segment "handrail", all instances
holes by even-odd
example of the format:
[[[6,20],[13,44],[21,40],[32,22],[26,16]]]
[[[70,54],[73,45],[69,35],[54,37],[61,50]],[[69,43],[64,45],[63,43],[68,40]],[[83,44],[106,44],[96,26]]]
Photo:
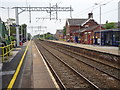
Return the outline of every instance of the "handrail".
[[[15,41],[12,41],[11,44],[10,44],[6,46],[0,47],[1,51],[0,57],[2,57],[2,63],[4,60],[5,56],[7,56],[7,60],[10,53],[13,49],[15,45]]]

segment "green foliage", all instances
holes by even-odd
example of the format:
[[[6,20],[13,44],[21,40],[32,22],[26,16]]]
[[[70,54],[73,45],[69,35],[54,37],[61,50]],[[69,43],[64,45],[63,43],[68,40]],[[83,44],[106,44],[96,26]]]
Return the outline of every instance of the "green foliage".
[[[53,36],[49,31],[46,35],[45,33],[45,38],[48,39],[53,39]]]
[[[28,33],[28,40],[30,40],[32,36],[30,35],[32,34]]]
[[[53,34],[50,33],[50,32],[46,32],[48,33],[40,35],[39,34],[33,37],[35,38],[48,39],[52,39],[50,40],[54,39]]]
[[[26,38],[26,31],[27,25],[26,24],[22,24],[19,29],[20,30],[19,33],[21,34],[22,32],[22,38]]]
[[[10,32],[11,36],[15,35],[16,33],[16,27],[10,26]],[[14,22],[12,25],[16,25]]]
[[[64,25],[63,30],[63,34],[66,35],[66,27]]]
[[[117,28],[116,24],[113,22],[109,22],[111,23],[106,23],[104,27],[104,28],[109,29],[113,29]]]
[[[10,41],[13,41],[17,39],[13,36],[10,36]]]

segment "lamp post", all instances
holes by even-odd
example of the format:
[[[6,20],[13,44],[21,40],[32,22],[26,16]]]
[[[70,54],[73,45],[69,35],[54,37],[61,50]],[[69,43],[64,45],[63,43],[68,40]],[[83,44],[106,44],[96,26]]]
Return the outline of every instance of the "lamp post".
[[[7,18],[8,22],[7,20],[8,24],[8,25],[9,37],[10,35],[10,25],[9,27],[10,23],[10,17],[9,19],[10,13],[9,15],[10,9],[14,9],[13,8],[7,7],[0,7],[0,8],[9,10],[7,11],[8,13],[7,12],[8,16],[8,20]]]
[[[102,45],[101,34],[102,36],[101,31],[101,6],[106,5],[107,4],[103,4],[95,3],[95,5],[99,5],[100,9],[100,46]]]

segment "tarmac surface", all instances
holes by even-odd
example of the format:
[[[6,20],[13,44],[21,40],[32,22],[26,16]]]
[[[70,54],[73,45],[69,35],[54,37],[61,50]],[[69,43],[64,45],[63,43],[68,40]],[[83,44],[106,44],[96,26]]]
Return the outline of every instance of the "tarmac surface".
[[[12,58],[14,59],[9,58],[11,59],[7,61],[9,62],[3,63],[2,72],[2,88],[7,88],[8,85],[11,80],[16,69],[20,61],[25,50],[26,46],[22,46],[21,48],[20,46],[18,50],[18,48],[13,50],[13,52],[16,51],[14,52],[18,51],[18,52],[15,56],[14,54]],[[16,86],[14,85],[14,87],[18,87]]]
[[[16,69],[18,68],[19,64],[20,63],[22,59],[20,58],[24,58],[22,66],[21,65],[20,70],[18,74],[16,80],[15,78],[15,82],[12,88],[18,88],[16,89],[21,88],[23,89],[28,88],[26,89],[35,88],[33,89],[38,88],[36,89],[40,88],[44,89],[45,88],[49,89],[54,88],[59,88],[56,83],[55,79],[54,78],[50,72],[50,71],[45,63],[45,62],[38,49],[33,41],[32,40],[28,48],[27,53],[25,56],[26,57],[23,57],[24,55],[25,50],[28,44],[28,42],[24,43],[24,45],[19,47],[20,48],[15,48],[12,52],[12,56],[10,57],[8,61],[3,63],[2,72],[0,76],[2,78],[0,78],[2,82],[2,88],[5,89],[3,88],[8,88],[8,87],[10,83],[14,78],[14,74],[15,74],[17,70]]]

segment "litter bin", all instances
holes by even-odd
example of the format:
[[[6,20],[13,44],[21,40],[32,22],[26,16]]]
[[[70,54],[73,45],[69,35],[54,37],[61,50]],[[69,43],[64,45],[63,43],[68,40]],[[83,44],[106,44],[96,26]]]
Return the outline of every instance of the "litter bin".
[[[22,41],[20,41],[20,46],[22,46]]]

